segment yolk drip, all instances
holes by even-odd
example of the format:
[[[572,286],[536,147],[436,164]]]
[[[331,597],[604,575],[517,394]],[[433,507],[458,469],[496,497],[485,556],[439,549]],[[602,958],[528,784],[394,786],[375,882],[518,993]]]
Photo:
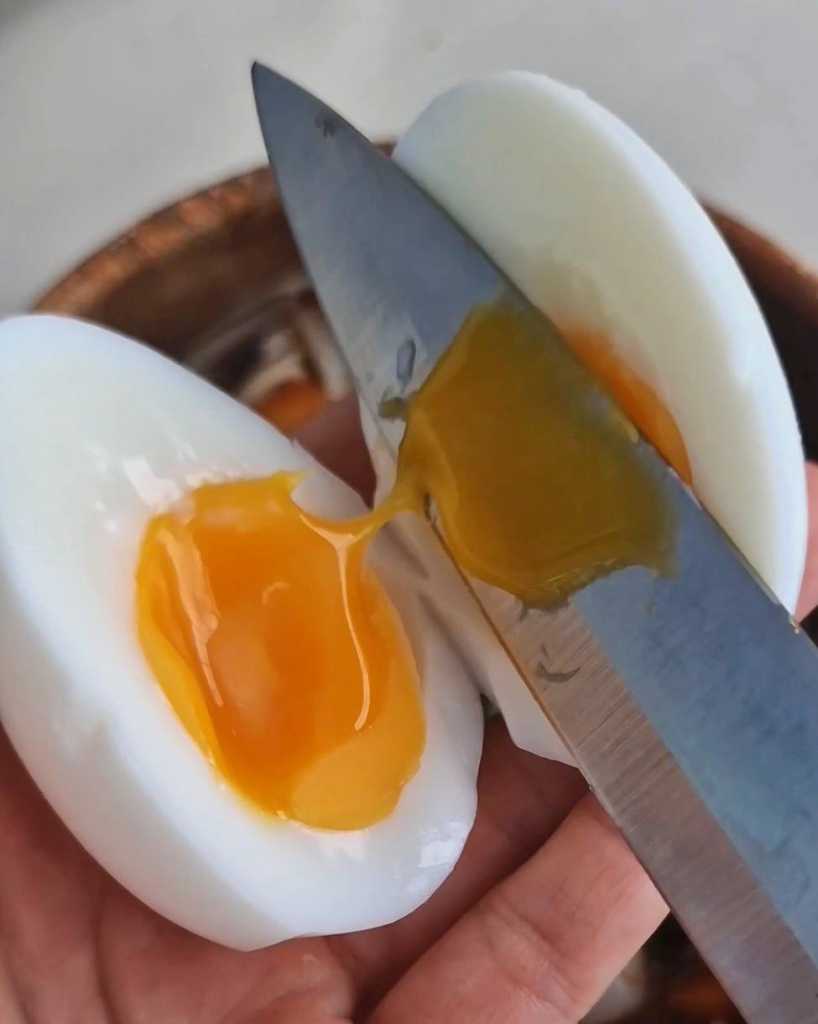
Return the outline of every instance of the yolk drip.
[[[192,493],[183,509],[153,518],[144,537],[137,574],[137,615],[140,640],[149,663],[181,721],[222,776],[263,811],[319,827],[356,830],[381,819],[392,810],[406,781],[415,773],[424,744],[425,728],[415,662],[396,613],[372,572],[362,563],[367,529],[328,524],[305,515],[290,497],[299,477],[281,472],[269,479],[203,486]]]
[[[305,514],[291,498],[299,477],[282,472],[268,479],[204,486],[193,492],[183,507],[151,520],[143,542],[137,574],[138,633],[149,664],[183,724],[225,780],[263,811],[318,827],[356,830],[387,816],[417,768],[426,738],[420,691],[412,653],[393,608],[364,560],[370,535],[399,511],[422,512],[431,497],[450,549],[463,570],[537,605],[556,603],[590,581],[617,568],[638,563],[662,572],[670,561],[673,528],[655,479],[635,456],[633,427],[599,394],[553,328],[500,303],[475,312],[409,404],[395,489],[377,510],[356,520],[336,523]],[[622,408],[688,480],[690,467],[678,429],[651,389],[625,369],[599,339],[574,333],[572,345],[617,398]]]

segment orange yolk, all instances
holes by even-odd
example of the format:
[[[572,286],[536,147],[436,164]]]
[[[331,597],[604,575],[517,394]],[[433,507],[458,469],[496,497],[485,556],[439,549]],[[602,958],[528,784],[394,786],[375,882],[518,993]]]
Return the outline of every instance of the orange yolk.
[[[562,335],[580,359],[606,388],[629,419],[652,444],[687,484],[692,484],[692,473],[686,448],[680,432],[672,416],[651,387],[623,363],[607,340],[601,335],[580,329],[562,328]]]
[[[367,541],[383,523],[400,511],[422,512],[431,497],[450,550],[465,571],[537,605],[554,604],[597,577],[634,563],[664,572],[671,558],[673,527],[654,478],[635,455],[633,430],[616,407],[603,401],[553,328],[500,303],[474,312],[409,405],[395,488],[379,509],[354,521],[335,523],[305,514],[291,498],[299,477],[282,472],[268,479],[204,486],[193,492],[184,505],[152,520],[144,537],[137,574],[138,633],[149,664],[184,726],[225,780],[262,811],[317,827],[358,830],[388,815],[419,763],[426,738],[419,683],[411,650],[391,604],[364,560]],[[627,414],[688,480],[690,467],[678,430],[652,390],[625,369],[602,340],[574,332],[572,346],[604,382]]]
[[[281,472],[270,479],[204,486],[194,491],[183,508],[152,519],[144,538],[137,575],[137,615],[140,640],[150,666],[184,725],[223,777],[263,811],[318,827],[341,829],[363,828],[390,814],[406,781],[416,772],[426,735],[414,659],[396,612],[372,572],[363,564],[364,544],[341,524],[325,529],[320,519],[307,517],[291,499],[298,477]]]

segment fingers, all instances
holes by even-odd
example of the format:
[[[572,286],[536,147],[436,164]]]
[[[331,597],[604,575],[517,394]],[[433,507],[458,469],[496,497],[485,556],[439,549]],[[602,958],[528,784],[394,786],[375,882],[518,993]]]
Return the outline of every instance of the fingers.
[[[587,786],[575,769],[531,755],[514,746],[502,721],[494,718],[488,725],[478,784],[478,815],[473,829],[456,869],[433,900],[419,909],[411,923],[413,938],[420,941],[420,948],[425,948],[497,882],[525,862],[558,827],[572,808],[587,790]]]
[[[808,537],[805,569],[801,592],[796,611],[797,618],[802,619],[818,605],[818,465],[806,463],[806,471],[808,510]]]
[[[666,906],[612,824],[593,798],[587,795],[573,810],[549,842],[522,867],[486,895],[404,977],[375,1011],[370,1024],[449,1024],[453,1020],[467,1020],[472,1024],[512,1021],[518,1024],[576,1024],[664,918]]]
[[[575,809],[544,848],[489,894],[428,952],[381,1004],[372,1020],[380,1024],[468,1019],[475,1023],[512,1019],[517,1024],[574,1024],[590,1007],[663,919],[666,907],[638,864],[596,803],[588,797]],[[494,786],[490,778],[481,799],[482,818],[462,859],[474,861],[463,877],[453,876],[441,904],[451,901],[437,924],[452,916],[470,897],[482,894],[491,876],[500,877],[513,866],[513,850],[525,850],[537,835],[537,807],[521,803],[519,825],[504,803],[504,794],[512,791],[502,779],[502,766]],[[809,517],[809,535],[805,573],[797,613],[800,619],[818,605],[818,465],[806,464]],[[505,828],[509,842],[496,839]],[[491,849],[492,833],[499,846]]]
[[[362,989],[362,1007],[372,1006],[417,957],[434,942],[498,881],[522,864],[550,836],[587,789],[577,770],[530,755],[513,746],[503,722],[497,717],[488,723],[478,783],[478,811],[475,825],[456,868],[438,892],[414,913],[391,925],[364,933],[336,937],[328,940],[335,953],[352,972]]]

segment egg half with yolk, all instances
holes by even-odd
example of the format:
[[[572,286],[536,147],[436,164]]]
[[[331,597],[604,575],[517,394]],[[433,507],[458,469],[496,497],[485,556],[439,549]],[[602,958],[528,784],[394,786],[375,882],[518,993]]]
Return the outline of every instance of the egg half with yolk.
[[[28,317],[0,324],[0,407],[14,442],[0,468],[0,711],[11,740],[48,800],[87,849],[124,885],[165,916],[204,936],[244,950],[302,934],[343,932],[387,923],[422,903],[454,866],[473,822],[483,721],[480,700],[460,651],[421,600],[422,566],[384,536],[375,542],[351,595],[372,689],[364,694],[354,645],[344,630],[332,546],[302,530],[298,510],[337,520],[363,510],[357,496],[253,413],[157,353],[94,326],[50,317]],[[205,663],[210,678],[194,679]],[[269,688],[254,686],[262,672]]]

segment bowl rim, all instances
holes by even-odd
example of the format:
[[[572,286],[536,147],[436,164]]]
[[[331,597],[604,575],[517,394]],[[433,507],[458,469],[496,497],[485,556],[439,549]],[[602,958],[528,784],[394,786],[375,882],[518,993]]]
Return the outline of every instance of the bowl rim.
[[[173,201],[133,223],[67,271],[33,301],[31,311],[79,315],[89,306],[99,304],[119,286],[143,270],[191,244],[206,242],[208,238],[217,236],[234,220],[265,207],[275,215],[281,211],[279,196],[269,169],[263,166],[228,178]]]
[[[100,304],[120,285],[141,271],[193,243],[206,243],[208,238],[217,236],[235,219],[265,209],[274,216],[283,213],[278,191],[269,167],[263,165],[229,177],[172,201],[133,223],[67,271],[34,300],[31,311],[80,315],[90,306]],[[730,247],[747,276],[763,283],[766,291],[806,320],[818,326],[818,273],[769,237],[736,216],[704,201],[704,208]],[[386,151],[391,151],[391,143],[380,143]]]

